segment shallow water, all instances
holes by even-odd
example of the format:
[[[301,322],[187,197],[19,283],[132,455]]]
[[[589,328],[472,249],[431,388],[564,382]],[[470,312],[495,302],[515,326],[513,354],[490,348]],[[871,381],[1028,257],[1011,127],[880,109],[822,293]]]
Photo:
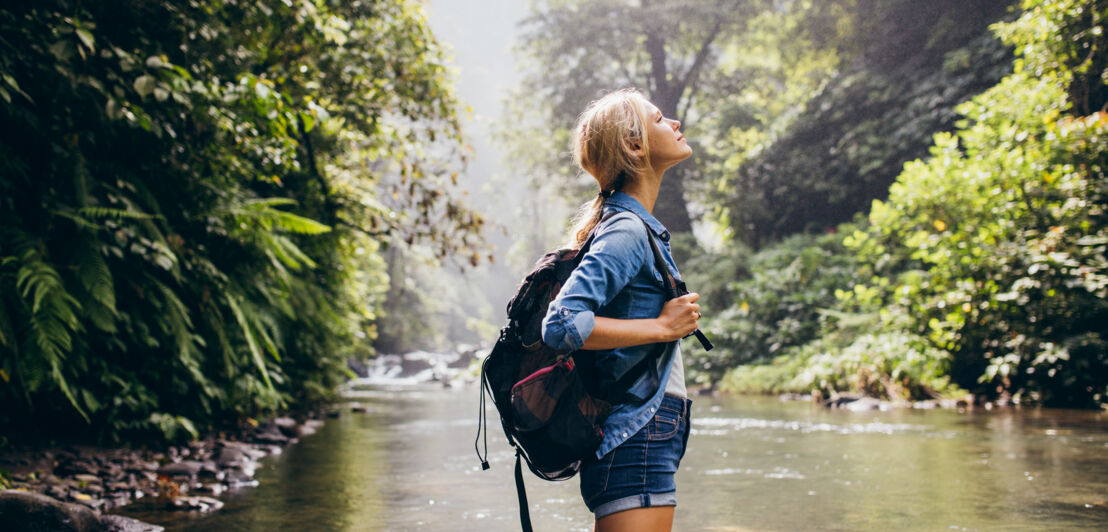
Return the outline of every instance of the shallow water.
[[[759,530],[1108,530],[1108,413],[1055,410],[846,412],[758,397],[701,398],[694,400],[692,438],[677,479],[679,503],[674,530],[738,531]],[[370,408],[367,414],[345,413],[279,456],[267,459],[257,474],[260,485],[223,496],[226,507],[211,517],[162,512],[140,502],[119,512],[166,526],[168,531],[383,531],[519,531],[513,474],[514,457],[503,438],[490,403],[489,442],[491,470],[482,472],[474,453],[478,397],[476,388],[443,390],[432,387],[372,388],[359,390],[356,400]],[[592,519],[577,495],[577,479],[559,483],[543,482],[528,473],[527,486],[536,531],[591,530]]]

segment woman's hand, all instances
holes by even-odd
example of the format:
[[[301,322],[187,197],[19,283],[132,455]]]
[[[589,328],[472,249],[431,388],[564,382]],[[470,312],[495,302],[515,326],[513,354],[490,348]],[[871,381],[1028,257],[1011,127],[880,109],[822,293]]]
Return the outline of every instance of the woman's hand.
[[[670,300],[665,303],[657,320],[662,332],[664,341],[672,341],[681,339],[690,334],[698,328],[698,321],[701,316],[699,311],[700,305],[696,303],[700,297],[698,293],[691,293]]]
[[[590,335],[584,340],[583,349],[596,350],[620,348],[662,342],[678,341],[698,328],[697,321],[700,317],[700,305],[695,302],[700,298],[698,293],[689,293],[684,296],[670,300],[664,304],[660,315],[654,319],[618,319],[602,317],[596,317],[594,327]]]

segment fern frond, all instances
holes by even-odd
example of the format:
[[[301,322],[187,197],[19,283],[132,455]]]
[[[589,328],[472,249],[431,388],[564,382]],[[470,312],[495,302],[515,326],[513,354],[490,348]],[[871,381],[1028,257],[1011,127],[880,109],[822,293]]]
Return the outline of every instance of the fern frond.
[[[278,206],[295,205],[295,201],[287,198],[262,198],[248,201],[241,205],[228,209],[228,213],[232,215],[238,222],[256,226],[268,231],[273,229],[300,234],[319,234],[329,232],[331,227],[306,217],[274,208]]]
[[[98,206],[84,207],[77,210],[77,213],[88,218],[122,220],[126,219],[139,220],[148,220],[161,218],[160,216],[127,209],[121,209]]]
[[[84,303],[85,314],[96,327],[106,332],[115,332],[115,321],[119,316],[117,312],[113,277],[105,259],[99,251],[95,241],[87,240],[79,244],[75,252],[77,278],[90,299]]]
[[[89,419],[79,403],[62,371],[62,362],[73,348],[73,334],[80,332],[82,328],[78,315],[81,311],[81,305],[65,288],[57,271],[45,261],[35,245],[27,245],[18,262],[19,266],[15,276],[16,291],[22,298],[27,313],[25,338],[22,343],[23,358],[50,368],[50,376],[53,383],[59,388],[82,417]],[[25,382],[26,391],[35,391],[42,383],[33,376]],[[5,265],[12,264],[10,257],[4,259]]]
[[[73,222],[80,228],[95,231],[107,228],[105,226],[95,223],[76,213],[66,210],[53,210],[52,214],[68,219]]]
[[[241,329],[247,342],[252,359],[255,365],[261,374],[266,385],[269,390],[273,391],[274,389],[267,370],[260,350],[252,332],[251,327],[234,296],[228,292],[225,298]]]
[[[285,231],[300,234],[307,234],[312,235],[325,233],[331,231],[331,227],[306,217],[301,216],[285,211],[270,209],[267,214],[271,216],[274,222],[275,227]]]

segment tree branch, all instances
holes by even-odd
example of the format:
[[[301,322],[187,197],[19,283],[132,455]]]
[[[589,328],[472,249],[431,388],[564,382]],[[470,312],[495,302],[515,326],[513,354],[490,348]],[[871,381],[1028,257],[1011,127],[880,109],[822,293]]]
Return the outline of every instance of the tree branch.
[[[691,104],[699,76],[699,73],[707,59],[713,42],[718,36],[722,28],[722,21],[718,18],[713,27],[697,52],[693,63],[681,78],[681,80],[676,88],[679,100],[686,89],[691,89],[689,92],[689,97],[685,99],[685,104],[684,109],[679,111],[677,116],[678,120],[684,121],[684,116]]]

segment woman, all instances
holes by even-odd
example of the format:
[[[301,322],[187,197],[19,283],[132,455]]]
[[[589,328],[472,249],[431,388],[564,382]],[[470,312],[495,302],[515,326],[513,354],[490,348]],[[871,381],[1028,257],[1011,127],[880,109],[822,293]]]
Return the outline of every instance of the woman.
[[[549,308],[543,324],[543,342],[558,349],[595,351],[596,371],[602,382],[632,382],[604,423],[604,437],[594,459],[586,460],[581,469],[581,494],[595,517],[596,531],[671,531],[676,501],[674,477],[687,443],[689,410],[679,340],[696,329],[700,313],[695,292],[667,301],[648,238],[654,238],[673,277],[679,277],[669,246],[669,232],[651,213],[657,201],[681,201],[681,198],[657,198],[665,170],[692,155],[677,121],[663,116],[659,109],[633,90],[614,92],[590,104],[578,121],[574,141],[574,156],[580,167],[598,181],[600,192],[596,200],[584,208],[570,236],[572,244],[579,248],[596,227],[593,244]],[[643,366],[642,359],[656,356]]]

